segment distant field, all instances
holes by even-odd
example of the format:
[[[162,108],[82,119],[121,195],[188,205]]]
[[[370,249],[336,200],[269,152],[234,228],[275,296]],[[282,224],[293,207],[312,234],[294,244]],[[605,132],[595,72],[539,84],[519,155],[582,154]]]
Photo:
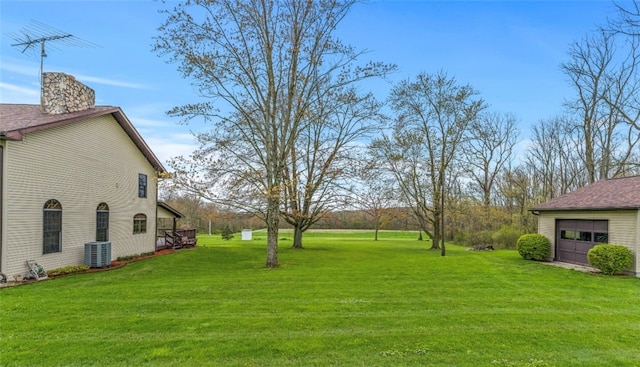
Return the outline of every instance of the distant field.
[[[324,229],[315,229],[304,232],[303,240],[320,238],[325,240],[334,239],[344,239],[363,240],[365,241],[374,239],[374,231],[370,230]],[[400,239],[417,240],[419,235],[419,231],[400,231],[380,230],[378,234],[378,239]],[[281,241],[292,241],[293,237],[293,229],[283,229],[279,231],[279,237]],[[267,236],[266,230],[257,230],[253,232],[253,240],[266,240]],[[206,242],[210,238],[214,243],[220,239],[220,235],[213,235],[211,236],[200,236]],[[234,239],[240,239],[241,233],[236,233]],[[427,237],[423,232],[423,236],[426,240]]]
[[[279,249],[280,269],[265,269],[265,240],[256,235],[254,241],[241,241],[239,234],[228,242],[217,236],[199,238],[200,247],[129,264],[117,270],[70,276],[28,285],[0,290],[0,366],[462,366],[640,366],[640,279],[629,277],[604,277],[522,260],[515,251],[475,252],[450,244],[446,257],[428,249],[431,243],[416,241],[416,233],[389,233],[379,241],[372,241],[373,232],[311,232],[305,236],[305,250],[293,250],[284,239]]]

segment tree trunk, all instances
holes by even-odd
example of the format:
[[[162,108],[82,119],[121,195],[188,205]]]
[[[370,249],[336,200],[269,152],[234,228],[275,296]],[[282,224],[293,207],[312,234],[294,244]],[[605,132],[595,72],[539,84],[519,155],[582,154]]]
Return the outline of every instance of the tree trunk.
[[[374,227],[375,225],[374,241],[378,241],[378,235],[380,224],[380,216],[376,216],[375,221]]]
[[[434,225],[433,231],[432,244],[430,249],[434,250],[438,250],[440,249],[440,245],[439,244],[441,236],[440,223],[440,216],[439,211],[435,211],[434,214],[433,227]]]
[[[267,233],[267,251],[266,268],[275,268],[279,266],[278,261],[278,247],[279,225],[279,196],[269,195],[266,217]]]
[[[294,236],[292,248],[297,249],[303,249],[302,241],[303,233],[302,228],[301,230],[300,226],[295,226],[294,229]]]

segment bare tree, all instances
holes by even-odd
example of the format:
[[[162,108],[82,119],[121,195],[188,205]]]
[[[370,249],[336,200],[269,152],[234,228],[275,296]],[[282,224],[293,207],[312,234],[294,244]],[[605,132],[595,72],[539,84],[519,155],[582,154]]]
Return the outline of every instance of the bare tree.
[[[637,132],[633,134],[631,130],[637,123],[639,86],[637,79],[638,54],[637,50],[640,40],[635,40],[625,44],[631,48],[631,53],[622,55],[618,52],[615,33],[600,30],[593,35],[585,37],[581,42],[574,43],[570,49],[570,60],[562,65],[563,72],[569,77],[576,92],[575,98],[567,102],[567,108],[579,118],[579,123],[576,127],[580,130],[582,140],[580,146],[582,150],[580,157],[583,161],[588,183],[620,175],[625,170],[639,140]]]
[[[585,185],[588,181],[588,177],[585,173],[580,156],[585,153],[582,145],[583,137],[577,124],[568,116],[557,116],[550,119],[540,120],[538,124],[533,127],[531,142],[525,157],[525,165],[530,175],[536,183],[532,193],[539,201],[546,201]]]
[[[307,229],[329,211],[344,206],[348,198],[347,191],[350,179],[354,174],[358,153],[363,147],[362,142],[370,139],[373,133],[378,132],[380,127],[378,113],[381,105],[371,94],[359,95],[354,88],[349,88],[339,93],[332,93],[329,98],[318,98],[308,112],[308,120],[299,135],[297,143],[290,151],[290,159],[284,171],[285,185],[284,183],[283,217],[294,229],[293,248],[302,248],[302,236]]]
[[[636,0],[632,0],[626,8],[620,4],[616,4],[617,17],[609,20],[607,26],[601,28],[601,32],[606,32],[618,39],[626,53],[618,71],[610,80],[609,89],[603,95],[603,99],[609,106],[620,114],[624,121],[637,130],[640,130],[640,78],[637,73],[640,66],[640,3]]]
[[[401,196],[400,200],[408,207],[421,231],[426,233],[430,238],[434,240],[434,206],[430,203],[433,196],[430,177],[423,173],[426,171],[425,158],[422,152],[423,146],[423,136],[407,133],[402,135],[395,130],[390,136],[384,135],[374,140],[370,146],[370,151],[373,158],[379,166],[391,173],[396,181],[398,191]],[[432,243],[432,249],[438,249],[438,242]]]
[[[532,219],[527,210],[531,206],[540,202],[534,198],[533,187],[535,181],[528,172],[527,168],[520,166],[518,167],[505,169],[499,180],[498,189],[504,199],[505,207],[512,217],[512,224],[517,224],[527,232],[534,232],[536,221]]]
[[[469,138],[463,149],[464,155],[463,171],[471,178],[481,196],[481,201],[486,213],[485,217],[490,224],[491,222],[489,211],[496,179],[502,170],[513,158],[513,150],[518,138],[517,120],[514,114],[484,113],[471,123],[469,131]]]
[[[616,7],[618,11],[618,18],[609,19],[608,30],[628,36],[633,37],[640,37],[640,2],[633,0],[627,3],[630,4],[626,7],[618,3]]]
[[[358,170],[358,180],[351,191],[355,201],[355,206],[364,212],[371,220],[374,230],[374,240],[378,241],[378,232],[386,224],[390,222],[397,213],[394,209],[398,207],[400,202],[396,190],[395,180],[389,176],[389,172],[385,170],[374,161],[369,161],[362,165]]]
[[[385,65],[374,63],[358,66],[356,61],[363,53],[341,43],[333,34],[340,21],[344,18],[355,1],[257,0],[238,1],[232,0],[195,0],[182,2],[166,12],[167,16],[153,49],[170,62],[179,62],[178,71],[191,80],[195,88],[208,101],[173,108],[169,113],[186,119],[201,118],[215,125],[213,132],[200,135],[201,149],[191,157],[195,161],[179,166],[182,173],[191,173],[182,183],[192,185],[195,191],[221,197],[211,188],[226,188],[226,194],[250,199],[246,206],[263,212],[268,234],[266,267],[278,267],[278,232],[283,195],[284,173],[293,148],[298,140],[300,131],[304,130],[305,116],[317,99],[329,96],[332,91],[366,78],[381,75],[390,69]],[[240,188],[239,194],[229,188]],[[233,168],[228,163],[240,165]]]
[[[437,249],[442,238],[441,227],[440,229],[445,180],[449,168],[455,160],[460,159],[460,148],[471,124],[485,107],[483,100],[476,97],[478,93],[470,85],[458,85],[455,79],[448,76],[443,72],[433,75],[422,73],[413,80],[402,81],[392,89],[389,99],[391,108],[395,114],[395,121],[392,135],[378,140],[372,147],[379,148],[399,182],[400,189],[415,208],[416,213],[425,218],[432,224],[433,234],[433,243],[432,248]]]

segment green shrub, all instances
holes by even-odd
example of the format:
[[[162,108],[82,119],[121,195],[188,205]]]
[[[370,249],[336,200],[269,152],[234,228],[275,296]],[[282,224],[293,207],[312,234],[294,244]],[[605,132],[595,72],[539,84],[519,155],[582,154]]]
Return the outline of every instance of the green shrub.
[[[604,275],[613,275],[618,273],[622,270],[628,268],[632,265],[632,253],[626,246],[611,244],[599,244],[590,249],[587,255],[588,259],[590,265],[600,270]]]
[[[495,245],[500,248],[512,249],[516,248],[516,244],[519,237],[523,234],[523,230],[514,226],[502,226],[497,232],[492,233],[492,239]]]
[[[63,275],[80,272],[85,271],[89,269],[89,266],[85,265],[76,265],[74,266],[67,266],[50,270],[47,271],[48,276],[52,276],[51,277]]]
[[[221,238],[224,240],[229,240],[233,238],[233,233],[229,226],[227,225],[225,225],[223,229],[221,234]]]
[[[519,253],[524,259],[531,260],[543,260],[549,257],[550,253],[551,245],[550,241],[545,236],[538,234],[526,234],[519,237],[516,243],[516,246]]]

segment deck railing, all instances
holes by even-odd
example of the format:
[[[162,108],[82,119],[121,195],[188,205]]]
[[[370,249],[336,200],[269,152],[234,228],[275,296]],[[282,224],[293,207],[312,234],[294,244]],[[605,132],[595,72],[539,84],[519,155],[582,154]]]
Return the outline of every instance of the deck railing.
[[[176,249],[190,247],[194,247],[197,242],[196,233],[196,229],[179,229],[174,232],[170,231],[164,231],[164,241],[158,241],[162,243],[156,245],[156,250],[166,249],[169,248]]]

